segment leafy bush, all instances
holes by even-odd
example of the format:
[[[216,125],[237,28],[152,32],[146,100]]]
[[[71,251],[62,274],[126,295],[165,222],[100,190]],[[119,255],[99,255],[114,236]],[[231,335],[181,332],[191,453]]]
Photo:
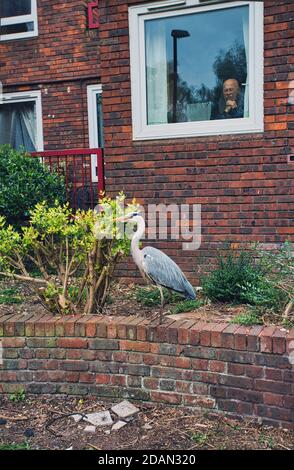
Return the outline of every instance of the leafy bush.
[[[259,270],[255,268],[251,256],[246,252],[242,252],[238,255],[230,251],[224,253],[224,255],[220,253],[218,257],[216,270],[201,279],[201,283],[203,290],[203,292],[209,299],[224,302],[238,302],[243,301],[242,294],[242,286],[246,286],[247,283],[256,283],[256,281],[260,275]]]
[[[210,299],[214,301],[241,303],[247,303],[253,305],[262,305],[277,311],[285,301],[285,295],[265,277],[265,269],[261,262],[255,260],[253,251],[242,251],[238,254],[229,250],[224,255],[219,255],[217,269],[210,274],[202,279],[202,283],[203,293]]]
[[[10,225],[6,226],[4,217],[0,217],[0,275],[22,280],[32,286],[45,307],[52,312],[61,314],[72,313],[95,313],[101,310],[108,296],[110,284],[117,261],[124,255],[129,254],[130,240],[123,236],[113,219],[122,215],[122,207],[120,203],[125,199],[121,194],[116,200],[104,199],[101,204],[99,213],[91,210],[73,212],[68,205],[49,207],[44,203],[39,203],[31,213],[29,226],[22,227],[21,233],[17,231]],[[29,270],[33,265],[40,272],[39,277],[34,277]],[[128,205],[128,211],[138,210],[138,206],[134,202]]]
[[[0,214],[6,217],[7,221],[12,224],[21,222],[27,219],[30,210],[39,202],[46,201],[48,205],[53,205],[56,200],[60,203],[65,203],[66,197],[66,192],[63,178],[56,173],[50,172],[49,168],[42,164],[38,158],[33,158],[23,151],[17,151],[7,144],[0,146]]]
[[[265,277],[267,281],[274,289],[279,291],[279,296],[286,301],[285,318],[292,311],[294,304],[294,247],[292,243],[287,241],[274,251],[259,251],[260,263],[265,273]]]

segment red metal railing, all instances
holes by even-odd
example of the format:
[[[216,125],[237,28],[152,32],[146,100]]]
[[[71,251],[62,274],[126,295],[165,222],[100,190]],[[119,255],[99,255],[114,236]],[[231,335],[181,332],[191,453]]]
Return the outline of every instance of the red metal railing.
[[[56,172],[64,177],[66,187],[67,191],[68,199],[72,207],[82,209],[93,208],[97,205],[99,197],[105,192],[104,163],[103,152],[102,148],[96,148],[86,149],[76,149],[52,151],[31,152],[31,157],[40,157],[43,163],[49,166],[50,170]]]

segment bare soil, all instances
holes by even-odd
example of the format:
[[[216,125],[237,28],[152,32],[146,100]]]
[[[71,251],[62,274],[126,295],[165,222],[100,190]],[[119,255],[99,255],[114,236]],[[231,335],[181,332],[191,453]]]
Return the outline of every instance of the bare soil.
[[[0,424],[0,446],[0,450],[17,445],[26,446],[30,450],[39,449],[63,450],[71,448],[75,450],[87,449],[106,450],[153,450],[157,449],[175,450],[208,449],[212,450],[237,449],[263,449],[294,450],[294,432],[260,425],[248,420],[237,420],[210,412],[199,412],[194,410],[150,405],[135,403],[140,411],[124,427],[117,431],[111,430],[111,426],[97,427],[94,434],[83,431],[87,424],[84,420],[76,424],[73,418],[67,415],[74,413],[88,413],[109,410],[115,402],[102,401],[96,398],[86,398],[58,397],[46,396],[38,397],[28,396],[22,401],[16,402],[7,397],[0,397]],[[111,412],[114,422],[118,419],[115,414]]]
[[[160,306],[146,306],[136,300],[135,295],[135,289],[139,284],[118,282],[113,284],[110,294],[111,303],[106,304],[103,310],[103,314],[109,316],[115,315],[120,316],[136,315],[147,318],[159,314]],[[248,306],[244,305],[235,305],[219,303],[212,303],[205,300],[205,304],[193,311],[174,314],[171,313],[174,305],[166,304],[164,310],[164,314],[179,319],[183,318],[216,322],[230,322],[235,316],[246,312]],[[21,303],[1,303],[1,296],[0,299],[0,314],[35,314],[48,313],[41,304],[34,292],[30,290],[28,286],[20,282],[12,280],[2,280],[0,283],[0,294],[2,289],[16,289],[21,299]],[[271,318],[265,323],[273,323]],[[198,298],[201,298],[201,293],[198,293]]]

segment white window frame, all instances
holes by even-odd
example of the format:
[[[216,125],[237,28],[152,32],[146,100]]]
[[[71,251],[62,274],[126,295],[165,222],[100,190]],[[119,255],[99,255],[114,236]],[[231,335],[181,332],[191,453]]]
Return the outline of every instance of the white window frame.
[[[129,8],[130,52],[132,103],[133,140],[144,140],[159,139],[228,134],[263,132],[264,128],[263,119],[263,41],[263,2],[243,1],[237,1],[208,4],[204,4],[198,0],[167,0],[167,1],[134,6]],[[145,20],[176,16],[197,12],[210,11],[245,5],[249,5],[249,55],[248,74],[250,78],[249,91],[249,117],[220,120],[159,124],[148,125],[147,120],[145,58],[145,47],[144,24]]]
[[[101,143],[99,141],[99,137],[97,131],[97,127],[98,119],[96,101],[96,97],[98,94],[102,94],[102,84],[96,84],[92,85],[87,85],[87,93],[88,115],[88,123],[89,145],[90,148],[96,148],[100,147]],[[97,166],[97,156],[92,154],[92,182],[98,182],[98,176],[95,170]]]
[[[10,40],[21,39],[38,36],[38,32],[37,9],[37,0],[31,0],[31,14],[27,15],[23,15],[17,16],[12,17],[0,18],[0,26],[8,26],[12,25],[25,23],[29,22],[33,22],[34,26],[33,31],[22,32],[10,34],[6,34],[0,35],[0,41],[5,41]]]
[[[43,128],[42,110],[41,95],[41,91],[30,91],[28,92],[24,92],[6,93],[2,94],[0,101],[0,108],[2,104],[14,104],[24,102],[30,102],[34,101],[36,109],[36,151],[44,151]]]

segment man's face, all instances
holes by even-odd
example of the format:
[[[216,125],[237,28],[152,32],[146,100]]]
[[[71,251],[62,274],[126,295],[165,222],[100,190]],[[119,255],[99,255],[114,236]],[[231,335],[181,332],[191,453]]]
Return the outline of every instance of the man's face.
[[[239,85],[237,81],[238,80],[232,79],[228,79],[230,80],[226,80],[223,85],[223,94],[226,101],[229,100],[231,100],[236,101],[239,93]]]

